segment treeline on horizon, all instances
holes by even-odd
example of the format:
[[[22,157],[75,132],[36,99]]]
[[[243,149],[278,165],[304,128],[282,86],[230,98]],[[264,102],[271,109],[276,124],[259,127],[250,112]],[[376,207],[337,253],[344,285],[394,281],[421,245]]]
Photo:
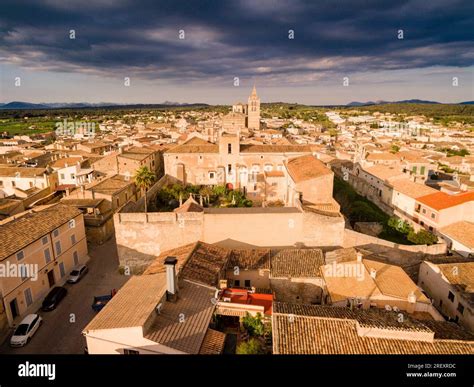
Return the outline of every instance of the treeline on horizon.
[[[454,121],[469,125],[474,125],[474,105],[448,104],[393,103],[376,105],[328,107],[286,103],[261,103],[261,114],[262,118],[280,117],[286,119],[300,119],[320,123],[329,128],[333,126],[324,113],[329,110],[338,110],[343,114],[356,111],[360,114],[367,112],[371,113],[376,112],[396,114],[407,116],[422,115],[433,119],[435,123],[446,125]],[[33,109],[0,110],[0,120],[4,120],[0,127],[0,132],[8,131],[10,124],[16,124],[25,123],[24,117],[28,117],[29,122],[48,120],[55,121],[57,117],[75,119],[86,116],[91,117],[100,117],[104,120],[117,119],[125,115],[146,113],[159,115],[160,113],[173,112],[179,117],[179,112],[193,111],[226,113],[230,111],[231,105],[217,105],[193,104],[191,105],[143,105],[100,107]]]

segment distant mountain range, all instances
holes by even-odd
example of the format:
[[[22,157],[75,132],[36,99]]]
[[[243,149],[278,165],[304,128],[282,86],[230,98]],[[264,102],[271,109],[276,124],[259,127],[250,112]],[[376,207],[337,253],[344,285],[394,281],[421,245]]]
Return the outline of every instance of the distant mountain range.
[[[405,103],[405,104],[409,103],[414,104],[441,104],[440,102],[434,101],[423,100],[415,99],[409,99],[411,100],[391,101],[375,101],[361,102],[355,101],[350,103],[344,106],[355,106],[353,107],[362,106],[376,105],[389,104],[400,104]],[[467,105],[474,104],[474,101],[465,101],[467,102],[462,102],[456,104]]]
[[[175,107],[186,106],[190,107],[197,106],[209,106],[208,104],[200,103],[191,103],[193,104],[166,101],[159,104],[121,104],[104,102],[100,103],[88,103],[84,102],[74,103],[32,103],[20,101],[14,101],[7,103],[0,103],[0,109],[7,110],[45,109],[80,108],[97,108],[101,107],[120,108],[152,108]],[[345,105],[338,105],[343,106],[354,107],[387,104],[399,104],[403,103],[420,104],[441,104],[440,102],[414,99],[409,100],[393,101],[372,101],[364,102],[354,101]],[[459,102],[460,105],[470,105],[474,104],[474,101]]]
[[[183,103],[166,101],[160,104],[121,104],[104,102],[100,103],[84,103],[86,102],[78,103],[32,103],[20,101],[15,101],[7,103],[0,103],[0,109],[7,110],[15,110],[38,109],[51,109],[74,108],[94,108],[103,107],[120,108],[122,107],[127,108],[156,107],[189,106],[207,106],[207,104],[198,103],[192,104]]]

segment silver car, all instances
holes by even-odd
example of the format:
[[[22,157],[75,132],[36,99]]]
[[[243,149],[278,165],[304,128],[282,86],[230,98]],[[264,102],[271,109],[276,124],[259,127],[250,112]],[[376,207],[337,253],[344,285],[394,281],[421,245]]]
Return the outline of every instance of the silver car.
[[[86,265],[83,265],[79,266],[70,273],[70,276],[67,281],[69,283],[75,283],[79,282],[82,277],[88,272],[88,268]]]
[[[10,345],[13,347],[21,347],[27,344],[38,329],[42,323],[42,319],[39,315],[35,314],[30,314],[25,317],[18,326],[15,330],[13,335],[10,340]]]

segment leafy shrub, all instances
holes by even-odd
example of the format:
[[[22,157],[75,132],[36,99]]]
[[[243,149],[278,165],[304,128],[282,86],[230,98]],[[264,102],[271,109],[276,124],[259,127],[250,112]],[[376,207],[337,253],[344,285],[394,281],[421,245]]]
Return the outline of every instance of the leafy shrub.
[[[425,230],[421,230],[418,232],[414,232],[414,230],[411,230],[408,234],[407,239],[412,242],[419,245],[431,245],[437,243],[438,239],[435,235]]]
[[[263,335],[265,330],[261,315],[259,313],[254,317],[252,316],[247,312],[245,316],[242,321],[243,326],[251,336],[261,336]]]
[[[238,354],[246,354],[248,355],[263,354],[263,349],[262,345],[259,340],[255,339],[256,338],[251,338],[249,341],[240,343],[237,347],[236,352]]]

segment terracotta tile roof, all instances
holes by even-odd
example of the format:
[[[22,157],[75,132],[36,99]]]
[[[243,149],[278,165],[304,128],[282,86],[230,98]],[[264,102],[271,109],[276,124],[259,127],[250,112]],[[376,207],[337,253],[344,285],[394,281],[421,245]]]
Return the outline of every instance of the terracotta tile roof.
[[[448,280],[451,284],[456,285],[462,288],[465,292],[470,293],[474,293],[474,262],[463,262],[465,263],[442,264],[437,265],[444,275]]]
[[[270,269],[270,261],[271,251],[268,249],[233,249],[230,255],[229,264],[230,269],[237,267],[241,270],[247,270]]]
[[[19,177],[32,178],[32,177],[43,176],[44,173],[47,173],[47,170],[44,168],[38,168],[18,167],[0,167],[0,176],[3,177],[14,177],[18,175],[19,173]]]
[[[283,171],[266,171],[263,173],[267,176],[265,177],[283,177],[285,176]]]
[[[270,275],[274,278],[284,277],[295,278],[310,278],[321,277],[321,266],[324,265],[324,258],[321,249],[284,249],[272,251]]]
[[[159,315],[156,316],[154,321],[144,334],[144,337],[168,347],[190,354],[198,354],[202,346],[215,306],[212,301],[215,295],[215,290],[207,287],[194,284],[187,281],[181,281],[179,285],[178,302],[172,302],[164,301]]]
[[[148,158],[152,152],[150,152],[150,154],[138,153],[134,153],[126,151],[123,153],[118,155],[117,157],[121,158],[125,158],[140,161],[144,160],[147,158]]]
[[[181,271],[183,279],[186,279],[210,286],[217,286],[218,282],[228,260],[230,254],[230,250],[202,242],[199,242]]]
[[[180,213],[187,212],[202,212],[204,211],[202,206],[201,206],[190,196],[182,205],[175,209],[174,208],[174,212]]]
[[[128,186],[133,183],[133,178],[120,175],[115,175],[101,181],[96,184],[92,185],[87,188],[88,190],[92,190],[96,192],[105,194],[112,195],[120,191]]]
[[[204,355],[219,355],[223,353],[226,338],[226,334],[212,329],[208,328],[200,349],[199,354]]]
[[[81,156],[77,156],[79,157],[68,157],[59,159],[52,163],[51,166],[53,168],[58,168],[58,169],[67,167],[66,166],[66,165],[70,167],[75,165],[83,159]]]
[[[430,302],[424,294],[419,289],[417,285],[413,282],[405,271],[401,267],[367,259],[363,259],[363,262],[369,274],[372,268],[376,270],[376,275],[374,281],[381,294],[388,296],[404,299],[406,300],[411,293],[415,294],[418,302],[430,303]]]
[[[162,273],[166,272],[165,271],[164,261],[166,257],[171,256],[176,257],[178,260],[176,267],[177,273],[185,263],[195,249],[199,242],[195,242],[190,244],[184,245],[177,248],[165,251],[160,254],[148,267],[144,272],[143,275]]]
[[[474,192],[468,192],[460,194],[452,195],[448,194],[444,192],[438,192],[431,194],[417,198],[417,201],[433,209],[437,210],[441,210],[459,205],[467,202],[474,201]]]
[[[219,146],[204,140],[197,137],[194,137],[184,143],[171,148],[165,151],[165,153],[173,154],[176,153],[219,153]]]
[[[344,308],[337,308],[317,306],[305,306],[305,314],[300,314],[294,309],[289,313],[281,308],[280,303],[275,302],[273,306],[272,326],[273,330],[273,354],[280,354],[473,354],[474,344],[472,340],[467,341],[439,339],[428,339],[434,332],[420,322],[413,322],[414,325],[408,328],[407,324],[392,326],[393,318],[388,318],[387,322],[382,318],[379,311],[368,310],[361,314],[347,315],[347,308],[345,312],[332,310]],[[410,339],[377,337],[364,335],[365,331],[358,332],[364,318],[369,321],[368,327],[375,326],[382,332],[416,332]],[[333,317],[331,313],[342,313]]]
[[[76,208],[61,204],[57,204],[38,211],[34,210],[13,220],[0,224],[0,261],[6,258],[47,234],[70,220],[82,214],[82,212]]]
[[[240,149],[240,153],[311,153],[311,147],[307,145],[261,145],[245,144],[241,144]]]
[[[474,222],[462,221],[461,222],[457,222],[444,227],[439,230],[440,233],[445,235],[459,242],[465,246],[470,248],[474,250]]]
[[[401,170],[397,167],[391,167],[383,165],[373,165],[375,166],[367,167],[363,168],[364,171],[384,181],[387,181],[392,178],[405,176]]]
[[[474,334],[464,329],[459,325],[453,322],[442,321],[428,320],[423,320],[423,325],[424,325],[434,332],[434,338],[442,340],[465,340],[474,341]]]
[[[166,292],[166,276],[163,272],[159,274],[151,275],[132,276],[109,302],[105,306],[100,312],[84,329],[85,332],[92,330],[121,328],[132,327],[141,327],[154,311],[156,307]]]
[[[311,155],[307,155],[288,160],[287,164],[287,168],[290,175],[295,182],[296,183],[320,177],[326,175],[331,175],[333,172],[328,168],[319,160],[315,157]]]
[[[383,152],[381,153],[370,153],[367,157],[366,159],[369,161],[378,160],[387,160],[394,161],[399,160],[399,157],[398,157],[394,154],[387,152]]]
[[[339,261],[331,259],[330,263],[323,267],[323,275],[331,301],[336,302],[356,297],[361,298],[378,298],[381,296],[390,297],[398,299],[407,300],[409,295],[413,293],[415,295],[418,302],[428,303],[430,302],[408,275],[401,267],[367,259],[363,259],[361,263],[356,260],[350,261]],[[370,273],[373,268],[376,274],[374,279]],[[334,267],[332,262],[334,262],[338,265]],[[333,273],[335,269],[337,273]]]
[[[437,190],[426,185],[414,182],[408,179],[397,179],[390,183],[393,189],[412,198],[417,198],[438,192]]]
[[[67,199],[61,199],[60,203],[67,205],[79,207],[86,207],[95,208],[99,206],[105,199],[71,199],[65,198]]]
[[[356,297],[364,299],[381,296],[381,292],[371,277],[369,272],[361,262],[354,261],[350,262],[346,261],[347,262],[338,263],[336,267],[336,273],[332,275],[331,271],[334,271],[333,265],[327,265],[323,267],[322,271],[330,299],[334,303]],[[344,270],[344,274],[338,274],[337,269]]]
[[[336,307],[324,305],[315,305],[277,302],[273,302],[273,313],[298,315],[302,316],[334,319],[357,320],[361,327],[372,328],[379,328],[391,330],[404,330],[416,332],[431,332],[431,329],[425,326],[424,321],[417,320],[407,315],[404,318],[403,324],[399,322],[399,318],[398,313],[376,308],[366,309],[362,309],[354,308],[353,310],[345,307]]]

